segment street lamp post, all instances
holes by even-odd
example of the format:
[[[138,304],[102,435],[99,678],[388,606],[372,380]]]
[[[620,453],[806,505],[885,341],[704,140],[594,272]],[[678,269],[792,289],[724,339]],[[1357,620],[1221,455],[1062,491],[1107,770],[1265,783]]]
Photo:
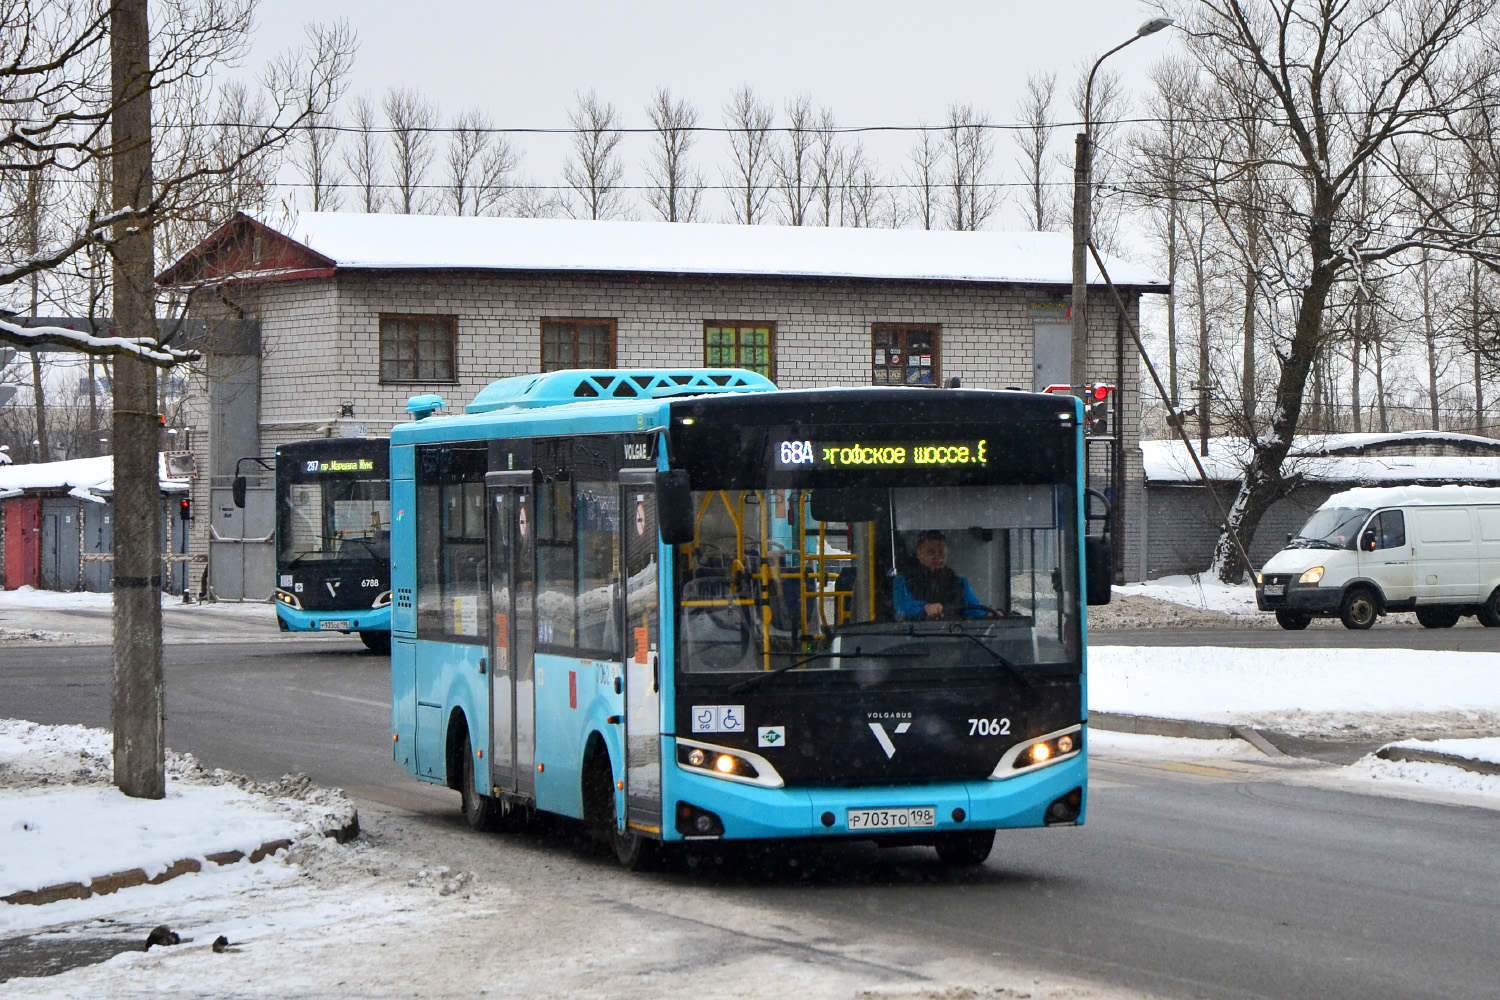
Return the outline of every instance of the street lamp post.
[[[1088,346],[1086,264],[1091,236],[1091,181],[1093,152],[1091,134],[1092,88],[1096,73],[1105,59],[1141,38],[1171,26],[1175,20],[1170,17],[1157,17],[1144,22],[1133,36],[1103,54],[1093,65],[1086,84],[1082,132],[1076,136],[1073,217],[1072,300],[1070,307],[1071,330],[1070,384],[1073,394],[1082,394],[1087,383],[1087,352]]]

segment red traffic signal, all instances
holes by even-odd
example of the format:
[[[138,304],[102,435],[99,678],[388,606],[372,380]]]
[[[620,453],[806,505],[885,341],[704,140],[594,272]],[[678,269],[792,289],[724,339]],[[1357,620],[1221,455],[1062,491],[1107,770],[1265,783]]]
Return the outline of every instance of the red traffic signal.
[[[191,499],[184,498],[179,501],[179,515],[181,520],[185,521],[192,520]]]
[[[1092,387],[1092,395],[1095,400],[1105,400],[1114,387],[1106,385],[1100,384]]]

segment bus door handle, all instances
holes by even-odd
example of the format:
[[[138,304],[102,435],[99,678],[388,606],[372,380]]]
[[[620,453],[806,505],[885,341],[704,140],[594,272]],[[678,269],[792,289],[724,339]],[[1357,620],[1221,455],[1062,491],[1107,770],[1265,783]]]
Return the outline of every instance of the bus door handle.
[[[487,670],[487,657],[481,657],[478,662],[478,670],[479,674],[484,675]]]

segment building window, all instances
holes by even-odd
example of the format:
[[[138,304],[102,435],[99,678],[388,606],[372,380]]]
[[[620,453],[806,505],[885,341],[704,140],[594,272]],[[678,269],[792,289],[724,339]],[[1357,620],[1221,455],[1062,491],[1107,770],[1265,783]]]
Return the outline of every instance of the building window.
[[[611,319],[543,319],[542,324],[541,353],[541,370],[545,372],[581,368],[614,368],[615,348],[615,321]]]
[[[879,385],[908,385],[935,386],[940,384],[940,342],[939,329],[936,325],[878,324],[872,327],[873,365],[873,383]]]
[[[751,370],[770,379],[774,379],[774,356],[775,324],[769,323],[705,322],[705,345],[704,362],[707,367],[733,367]]]
[[[380,336],[381,382],[456,382],[456,318],[437,316],[383,316],[379,320]]]

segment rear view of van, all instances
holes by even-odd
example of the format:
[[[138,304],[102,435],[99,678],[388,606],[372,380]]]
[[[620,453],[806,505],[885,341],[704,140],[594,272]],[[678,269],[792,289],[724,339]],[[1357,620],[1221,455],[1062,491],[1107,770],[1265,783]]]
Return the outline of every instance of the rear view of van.
[[[1269,560],[1257,577],[1257,603],[1261,610],[1272,611],[1283,629],[1303,629],[1316,617],[1339,617],[1348,629],[1368,629],[1388,611],[1414,611],[1420,623],[1427,628],[1450,628],[1466,615],[1475,615],[1485,626],[1500,627],[1500,489],[1457,486],[1352,489],[1328,498],[1284,549]]]

